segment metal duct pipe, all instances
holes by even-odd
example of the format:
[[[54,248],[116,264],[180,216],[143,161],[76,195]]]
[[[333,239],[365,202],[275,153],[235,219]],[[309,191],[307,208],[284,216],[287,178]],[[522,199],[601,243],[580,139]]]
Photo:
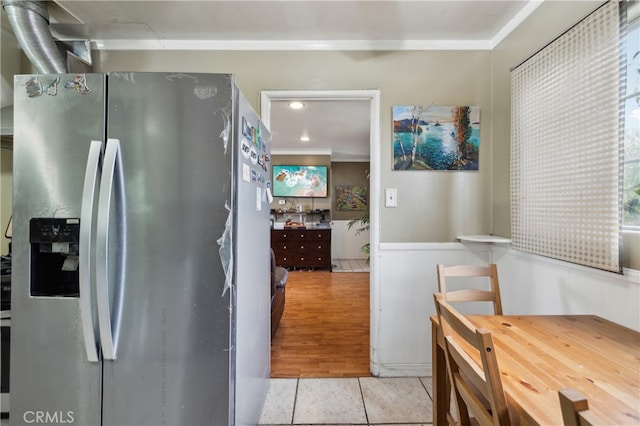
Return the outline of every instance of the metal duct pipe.
[[[2,0],[3,7],[6,12],[14,33],[21,47],[27,56],[34,65],[39,73],[47,74],[58,73],[66,73],[66,61],[58,49],[49,28],[49,16],[46,1]]]

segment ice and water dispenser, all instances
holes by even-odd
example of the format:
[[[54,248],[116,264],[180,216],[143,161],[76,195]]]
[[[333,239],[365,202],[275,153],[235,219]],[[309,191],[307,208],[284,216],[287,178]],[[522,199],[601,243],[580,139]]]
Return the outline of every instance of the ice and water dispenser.
[[[32,296],[41,297],[79,297],[79,275],[78,271],[80,222],[80,218],[31,218],[30,223],[31,275],[30,291]]]

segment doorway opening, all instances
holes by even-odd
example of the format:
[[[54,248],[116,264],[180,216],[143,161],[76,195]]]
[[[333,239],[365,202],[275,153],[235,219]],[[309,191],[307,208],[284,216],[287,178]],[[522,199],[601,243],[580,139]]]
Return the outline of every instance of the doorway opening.
[[[377,264],[379,240],[380,184],[380,90],[284,90],[280,91],[261,91],[261,119],[270,130],[271,128],[272,103],[286,101],[326,101],[330,102],[343,101],[364,101],[368,103],[369,143],[369,245],[370,243],[369,264],[370,272],[368,278],[369,292],[369,371],[375,375],[377,362],[375,358],[377,344],[376,333],[378,321],[377,310],[374,308],[380,304],[377,298],[378,278],[378,269]]]

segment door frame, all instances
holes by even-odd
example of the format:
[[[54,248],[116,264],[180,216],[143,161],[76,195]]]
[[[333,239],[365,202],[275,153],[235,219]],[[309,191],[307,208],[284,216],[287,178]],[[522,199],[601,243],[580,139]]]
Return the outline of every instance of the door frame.
[[[370,109],[370,192],[369,196],[370,208],[370,370],[373,376],[379,376],[379,365],[377,357],[378,338],[377,340],[379,325],[380,291],[378,262],[379,256],[380,226],[380,176],[381,172],[380,165],[380,90],[281,90],[275,91],[265,90],[260,92],[260,113],[262,122],[270,129],[271,102],[287,100],[343,100],[347,101],[360,100],[369,101]]]

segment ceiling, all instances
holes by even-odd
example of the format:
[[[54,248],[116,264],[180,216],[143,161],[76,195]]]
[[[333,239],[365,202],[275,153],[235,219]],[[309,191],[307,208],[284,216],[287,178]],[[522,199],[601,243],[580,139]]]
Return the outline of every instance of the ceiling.
[[[94,50],[147,50],[151,49],[216,50],[428,50],[491,49],[542,2],[533,0],[508,1],[464,0],[307,0],[155,1],[58,0],[49,3],[50,27],[54,36],[62,40],[89,39]],[[296,112],[289,109],[286,101],[273,101],[271,112],[272,148],[274,153],[310,153],[331,154],[334,161],[361,161],[369,158],[369,101],[305,101],[305,108]],[[305,143],[299,142],[304,134],[312,139]]]
[[[272,134],[272,154],[322,154],[331,155],[332,161],[369,161],[370,121],[370,108],[369,101],[363,100],[303,100],[304,108],[295,111],[289,107],[289,101],[276,100],[271,102],[270,126]],[[299,140],[304,135],[311,139],[306,142]]]
[[[52,31],[62,38],[90,39],[99,49],[131,48],[131,41],[138,41],[133,47],[162,48],[186,45],[235,49],[253,49],[257,46],[275,48],[346,49],[351,44],[351,49],[396,49],[444,45],[491,49],[502,36],[502,32],[518,24],[521,14],[525,14],[541,2],[530,0],[373,0],[310,0],[152,1],[56,0],[50,9]]]

